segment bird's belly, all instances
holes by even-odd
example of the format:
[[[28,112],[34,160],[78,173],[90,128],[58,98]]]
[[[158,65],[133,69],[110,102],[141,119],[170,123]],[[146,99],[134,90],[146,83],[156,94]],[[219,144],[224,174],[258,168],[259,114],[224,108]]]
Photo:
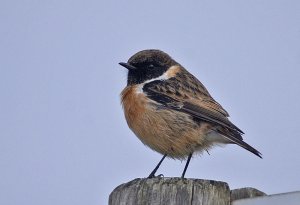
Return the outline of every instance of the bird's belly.
[[[205,140],[205,136],[209,129],[210,129],[209,124],[196,122],[187,114],[177,111],[160,108],[148,102],[146,98],[142,93],[138,95],[135,95],[136,99],[128,99],[122,98],[123,108],[124,106],[125,117],[130,128],[141,141],[152,149],[162,154],[167,154],[169,157],[183,159],[187,157],[191,153],[195,151],[201,151],[210,147],[210,143]],[[136,102],[128,102],[131,100]]]

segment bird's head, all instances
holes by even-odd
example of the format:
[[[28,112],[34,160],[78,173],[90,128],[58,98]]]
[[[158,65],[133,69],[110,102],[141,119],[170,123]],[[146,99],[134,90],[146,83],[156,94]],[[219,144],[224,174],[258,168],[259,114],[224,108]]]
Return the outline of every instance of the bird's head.
[[[156,78],[160,76],[168,70],[171,66],[178,65],[178,63],[172,59],[169,55],[162,51],[153,49],[148,49],[150,50],[144,50],[137,53],[130,57],[127,63],[121,62],[120,65],[128,69],[128,72],[127,85],[132,85],[139,84],[151,79]]]

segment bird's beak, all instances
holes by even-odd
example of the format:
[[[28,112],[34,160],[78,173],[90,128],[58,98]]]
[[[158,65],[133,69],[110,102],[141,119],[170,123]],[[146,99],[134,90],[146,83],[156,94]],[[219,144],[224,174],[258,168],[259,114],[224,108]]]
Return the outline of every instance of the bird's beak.
[[[136,70],[137,68],[127,63],[121,62],[119,64],[124,67],[128,69],[129,70]]]

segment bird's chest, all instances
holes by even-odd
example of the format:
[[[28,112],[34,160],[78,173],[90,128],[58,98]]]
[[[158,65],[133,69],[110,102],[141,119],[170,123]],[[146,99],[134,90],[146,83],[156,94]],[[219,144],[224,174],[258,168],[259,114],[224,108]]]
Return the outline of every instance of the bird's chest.
[[[125,117],[128,125],[135,134],[142,142],[158,152],[164,152],[163,150],[169,149],[170,143],[169,137],[172,131],[168,128],[167,121],[163,113],[155,109],[155,108],[143,93],[137,92],[138,87],[133,86],[129,88],[125,88],[121,94]]]
[[[144,119],[147,112],[146,105],[147,107],[147,100],[146,96],[142,93],[138,93],[138,87],[136,86],[129,86],[131,87],[127,87],[122,91],[121,96],[121,101],[123,106],[125,117],[130,128],[135,132],[135,130],[142,129],[146,126],[145,121]]]

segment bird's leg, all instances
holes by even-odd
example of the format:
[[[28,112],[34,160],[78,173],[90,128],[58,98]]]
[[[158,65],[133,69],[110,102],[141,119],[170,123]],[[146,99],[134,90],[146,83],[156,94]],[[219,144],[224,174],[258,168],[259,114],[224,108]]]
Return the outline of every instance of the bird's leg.
[[[194,153],[190,153],[187,160],[184,170],[182,174],[181,178],[184,179],[185,174],[189,164],[191,158],[193,154]]]
[[[155,174],[158,169],[163,161],[167,155],[168,154],[165,154],[154,169],[150,174],[148,177],[148,178],[152,178],[155,177]]]

